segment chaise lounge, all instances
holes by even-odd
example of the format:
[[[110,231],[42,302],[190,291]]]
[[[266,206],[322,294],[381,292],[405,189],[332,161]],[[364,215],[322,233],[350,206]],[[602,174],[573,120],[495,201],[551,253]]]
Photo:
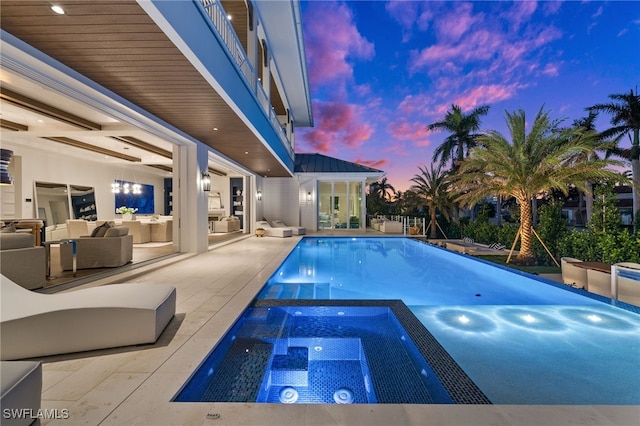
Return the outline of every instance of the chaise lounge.
[[[305,235],[306,233],[306,228],[302,227],[294,226],[290,226],[286,225],[283,221],[278,219],[271,222],[271,226],[274,228],[287,228],[292,230],[292,234],[295,235]]]
[[[174,316],[176,304],[176,290],[173,286],[149,284],[115,284],[50,295],[33,292],[25,289],[4,276],[0,274],[0,289],[2,296],[0,303],[0,360],[12,360],[140,344],[154,343]]]
[[[292,230],[288,228],[274,228],[270,225],[268,221],[257,221],[256,224],[256,229],[261,228],[265,230],[265,235],[275,237],[292,237]]]

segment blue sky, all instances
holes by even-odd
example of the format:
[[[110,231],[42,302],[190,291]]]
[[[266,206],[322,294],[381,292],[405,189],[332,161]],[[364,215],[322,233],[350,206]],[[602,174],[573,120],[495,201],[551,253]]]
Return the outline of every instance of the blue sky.
[[[543,105],[554,118],[566,118],[566,124],[585,116],[585,107],[608,101],[609,93],[626,93],[640,84],[640,3],[636,1],[480,1],[474,2],[452,1],[441,2],[399,1],[302,1],[302,14],[315,126],[297,131],[296,152],[318,152],[384,170],[390,183],[398,190],[407,190],[419,166],[430,164],[434,150],[448,134],[442,132],[429,133],[425,126],[441,119],[454,102],[466,112],[482,104],[491,105],[490,113],[482,119],[482,130],[494,129],[507,134],[504,123],[505,111],[523,109],[532,118]],[[601,116],[597,125],[602,130],[608,127],[608,117]]]

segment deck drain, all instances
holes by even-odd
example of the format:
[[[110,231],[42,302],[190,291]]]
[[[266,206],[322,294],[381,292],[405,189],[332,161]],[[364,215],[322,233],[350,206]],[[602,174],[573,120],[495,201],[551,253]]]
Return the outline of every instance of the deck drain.
[[[283,403],[294,403],[297,401],[298,397],[298,393],[296,389],[292,387],[285,387],[283,388],[282,388],[279,394],[279,400]]]
[[[353,403],[354,400],[353,393],[350,389],[346,388],[339,388],[334,394],[334,401],[339,404],[349,404]]]

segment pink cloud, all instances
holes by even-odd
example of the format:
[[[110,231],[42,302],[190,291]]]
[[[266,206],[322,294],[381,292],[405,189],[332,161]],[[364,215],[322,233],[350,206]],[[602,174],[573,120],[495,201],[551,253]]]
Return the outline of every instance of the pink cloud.
[[[544,69],[542,70],[542,74],[549,76],[555,77],[559,75],[559,66],[556,64],[551,64],[551,63],[546,65]]]
[[[417,95],[408,95],[402,100],[398,106],[398,110],[404,114],[408,115],[416,113],[421,111],[429,101],[429,95],[425,94],[421,94]]]
[[[477,22],[483,20],[483,14],[472,15],[473,5],[470,3],[456,3],[457,7],[449,13],[438,18],[436,22],[436,28],[439,40],[444,41],[456,42]]]
[[[366,160],[359,158],[355,159],[355,163],[359,164],[378,169],[380,169],[388,163],[389,162],[385,159],[373,160]]]
[[[523,23],[529,20],[536,10],[537,8],[537,1],[517,1],[513,3],[513,7],[503,15],[516,32],[520,28]]]
[[[311,84],[318,86],[350,81],[353,75],[353,61],[360,60],[371,60],[375,54],[374,45],[363,37],[355,26],[351,10],[344,4],[329,2],[310,2],[304,19],[305,27],[305,46],[308,63],[309,77]]]
[[[436,14],[435,10],[439,8],[439,4],[432,2],[402,1],[390,1],[385,4],[386,10],[392,18],[398,22],[403,30],[402,42],[407,42],[411,37],[415,25],[421,31],[427,31]]]
[[[415,146],[430,146],[429,133],[426,128],[426,123],[422,122],[408,122],[404,119],[400,119],[387,125],[387,132],[392,136],[395,141],[410,141]]]
[[[547,16],[555,14],[559,11],[562,6],[563,1],[545,1],[543,4],[543,9],[545,16]]]
[[[309,144],[314,150],[325,153],[332,152],[336,152],[342,147],[356,147],[361,145],[370,138],[373,131],[373,126],[363,120],[361,107],[359,105],[337,102],[328,102],[314,101],[313,104],[316,127],[312,130],[302,133],[302,137],[303,141]]]
[[[507,86],[493,84],[495,85],[484,85],[476,87],[467,93],[456,99],[455,99],[454,103],[462,108],[462,110],[469,110],[483,104],[490,104],[512,98],[515,94],[518,87],[514,84]]]

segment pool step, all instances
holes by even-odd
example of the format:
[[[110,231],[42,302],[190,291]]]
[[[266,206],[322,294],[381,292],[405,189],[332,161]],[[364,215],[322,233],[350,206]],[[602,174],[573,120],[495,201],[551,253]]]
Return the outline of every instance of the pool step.
[[[308,386],[308,371],[309,367],[308,354],[308,347],[289,347],[286,354],[278,355],[274,355],[273,361],[271,367],[271,384],[275,386]]]
[[[270,286],[267,292],[264,296],[264,299],[330,299],[330,283],[287,283],[285,284],[275,284]]]

